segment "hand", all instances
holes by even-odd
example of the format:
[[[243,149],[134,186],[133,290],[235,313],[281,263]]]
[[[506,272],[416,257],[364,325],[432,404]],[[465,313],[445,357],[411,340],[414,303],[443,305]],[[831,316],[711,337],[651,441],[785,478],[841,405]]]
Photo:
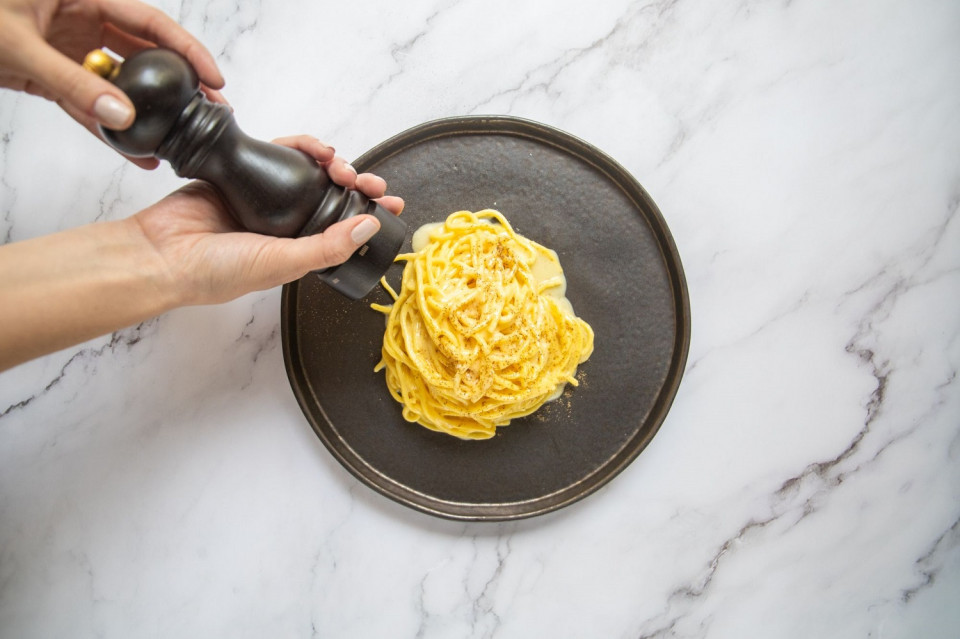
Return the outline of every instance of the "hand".
[[[0,371],[26,361],[142,321],[182,305],[215,303],[228,300],[249,292],[289,282],[311,271],[343,262],[379,228],[375,218],[366,214],[332,225],[322,234],[296,239],[267,237],[240,230],[210,185],[196,181],[132,217],[121,220],[91,224],[37,238],[0,245]],[[278,141],[316,157],[337,184],[357,188],[396,214],[404,207],[401,198],[384,196],[386,183],[372,174],[359,175],[330,149],[313,138],[299,136]]]
[[[197,71],[208,97],[216,101],[224,101],[215,90],[223,87],[224,81],[213,58],[200,42],[158,9],[134,0],[0,0],[0,86],[38,95],[54,101],[79,122],[99,137],[97,123],[115,129],[128,128],[135,118],[134,108],[128,97],[110,82],[82,68],[81,63],[87,52],[104,46],[124,57],[143,49],[159,45],[180,52]],[[159,163],[153,158],[131,159],[143,168],[154,168]]]
[[[163,279],[174,292],[175,305],[219,303],[253,291],[266,289],[295,280],[312,270],[324,268],[344,262],[380,228],[374,216],[362,215],[332,225],[321,234],[296,239],[271,237],[242,231],[228,213],[214,189],[206,182],[193,182],[133,217],[159,258],[167,275]],[[403,199],[385,195],[386,183],[382,178],[368,173],[360,175],[329,147],[309,136],[279,138],[273,142],[307,152],[322,165],[335,183],[348,188],[356,188],[394,214],[399,214],[403,207]]]

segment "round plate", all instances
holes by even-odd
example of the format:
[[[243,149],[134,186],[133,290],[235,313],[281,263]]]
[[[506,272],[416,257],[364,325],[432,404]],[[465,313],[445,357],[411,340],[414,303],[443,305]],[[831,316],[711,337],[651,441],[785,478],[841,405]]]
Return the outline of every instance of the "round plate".
[[[372,372],[380,357],[385,317],[369,308],[370,302],[390,303],[390,297],[378,287],[362,301],[349,301],[310,276],[283,287],[282,328],[285,361],[292,388],[313,429],[335,457],[362,482],[390,498],[431,515],[463,520],[508,520],[541,514],[567,505],[599,489],[635,459],[657,432],[674,398],[684,369],[690,338],[689,300],[682,267],[673,239],[656,205],[638,182],[611,158],[579,139],[545,125],[511,117],[459,117],[434,121],[415,127],[377,146],[352,164],[360,171],[373,171],[387,180],[391,191],[406,198],[404,218],[409,226],[404,252],[409,250],[411,232],[423,223],[441,221],[452,211],[494,208],[502,212],[519,233],[557,251],[568,281],[567,293],[576,312],[595,329],[595,352],[578,370],[579,387],[568,386],[561,398],[502,429],[489,441],[464,441],[403,421],[400,405],[391,398],[382,373]],[[402,268],[398,263],[387,277],[398,288]]]

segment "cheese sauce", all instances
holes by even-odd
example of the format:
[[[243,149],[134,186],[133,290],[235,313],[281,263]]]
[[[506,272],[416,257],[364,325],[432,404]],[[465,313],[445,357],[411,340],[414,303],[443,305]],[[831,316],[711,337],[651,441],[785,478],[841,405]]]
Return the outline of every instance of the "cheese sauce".
[[[538,253],[537,258],[531,266],[531,272],[539,285],[550,280],[556,279],[557,283],[544,290],[543,294],[553,298],[563,313],[571,317],[575,317],[575,313],[571,303],[566,296],[566,279],[557,255],[554,250],[545,248],[546,254]],[[422,250],[429,241],[430,234],[433,230],[443,226],[444,222],[431,222],[420,226],[414,233],[412,237],[412,251],[417,252]]]

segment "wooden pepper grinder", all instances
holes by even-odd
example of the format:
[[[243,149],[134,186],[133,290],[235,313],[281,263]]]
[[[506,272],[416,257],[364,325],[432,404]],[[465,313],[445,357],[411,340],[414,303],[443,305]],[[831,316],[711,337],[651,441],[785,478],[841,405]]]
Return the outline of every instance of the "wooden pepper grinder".
[[[113,82],[128,95],[137,110],[134,124],[123,132],[100,127],[107,142],[126,155],[167,159],[178,176],[206,180],[216,188],[233,217],[248,231],[280,237],[294,237],[319,233],[335,222],[365,213],[376,216],[382,229],[344,264],[315,272],[334,289],[352,299],[360,299],[372,289],[393,262],[405,238],[406,224],[359,192],[335,185],[312,157],[300,151],[250,138],[239,128],[229,107],[208,101],[200,89],[197,73],[183,57],[171,50],[156,48],[139,52],[118,65],[101,49],[89,53],[83,66]]]

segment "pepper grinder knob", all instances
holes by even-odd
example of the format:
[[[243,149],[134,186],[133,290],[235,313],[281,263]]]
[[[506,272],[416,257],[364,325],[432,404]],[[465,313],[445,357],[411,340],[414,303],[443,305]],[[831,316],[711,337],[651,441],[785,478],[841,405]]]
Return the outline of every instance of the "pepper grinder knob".
[[[138,52],[119,65],[100,49],[88,54],[84,67],[110,80],[130,98],[137,112],[132,126],[122,131],[100,127],[105,140],[120,152],[133,157],[155,157],[169,161],[178,176],[205,180],[213,185],[236,221],[248,231],[281,237],[295,237],[320,233],[335,222],[361,214],[375,215],[382,229],[345,263],[316,272],[325,283],[353,300],[366,296],[392,264],[406,236],[406,224],[358,191],[335,185],[312,157],[298,150],[253,139],[240,130],[230,107],[209,101],[201,91],[198,76],[190,64],[178,53],[160,47]]]

